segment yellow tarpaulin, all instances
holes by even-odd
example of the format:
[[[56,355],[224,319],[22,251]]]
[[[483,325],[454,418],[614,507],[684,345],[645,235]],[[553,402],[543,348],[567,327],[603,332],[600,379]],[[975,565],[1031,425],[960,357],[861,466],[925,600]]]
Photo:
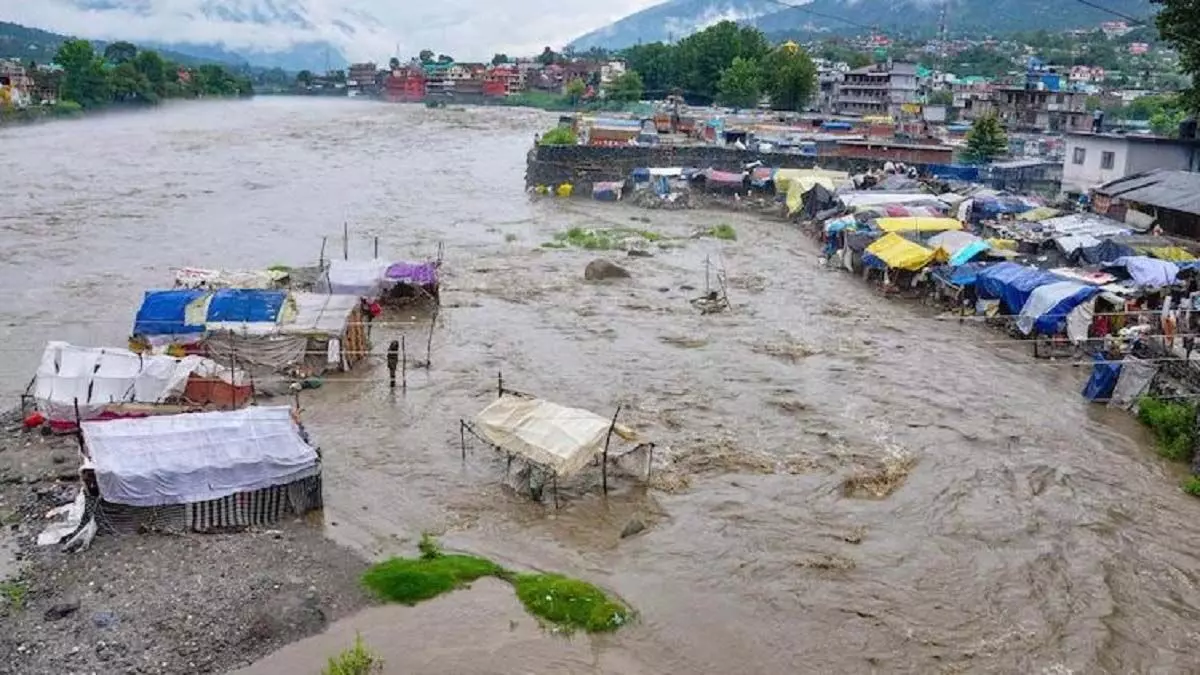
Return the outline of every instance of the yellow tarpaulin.
[[[1038,222],[1058,216],[1062,213],[1060,210],[1044,206],[1038,207],[1017,215],[1016,219],[1021,221],[1032,222]]]
[[[1173,262],[1182,262],[1191,261],[1197,259],[1191,253],[1180,247],[1170,246],[1168,247],[1154,247],[1145,249],[1145,253],[1158,259]]]
[[[920,270],[935,259],[935,252],[925,247],[910,241],[895,233],[889,233],[872,243],[866,248],[866,252],[875,256],[890,268],[911,271]]]
[[[998,238],[990,238],[986,240],[992,248],[996,250],[1004,250],[1015,251],[1017,248],[1017,243],[1015,240]]]
[[[879,218],[874,221],[883,232],[939,232],[963,229],[962,223],[956,219],[952,218],[926,217],[889,217],[885,218]]]
[[[776,192],[785,194],[789,215],[793,215],[803,207],[803,195],[816,185],[820,185],[832,192],[836,191],[837,183],[848,179],[848,174],[843,172],[829,171],[818,169],[778,169],[774,177],[774,181]]]

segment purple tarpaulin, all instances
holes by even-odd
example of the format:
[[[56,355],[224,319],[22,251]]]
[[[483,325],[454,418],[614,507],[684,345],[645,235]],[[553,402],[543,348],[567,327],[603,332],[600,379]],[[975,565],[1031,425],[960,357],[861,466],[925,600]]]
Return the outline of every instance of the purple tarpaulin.
[[[386,280],[390,282],[421,286],[437,285],[437,266],[435,262],[421,263],[397,262],[389,266],[384,275]]]

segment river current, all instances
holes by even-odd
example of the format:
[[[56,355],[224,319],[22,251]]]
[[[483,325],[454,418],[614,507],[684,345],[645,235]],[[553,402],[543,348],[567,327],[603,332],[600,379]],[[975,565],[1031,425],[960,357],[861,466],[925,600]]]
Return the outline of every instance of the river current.
[[[312,264],[327,236],[327,254],[340,255],[343,223],[349,224],[351,258],[369,258],[375,236],[385,257],[421,258],[445,245],[443,308],[433,335],[430,370],[410,373],[407,392],[389,392],[381,358],[305,397],[305,420],[325,451],[327,532],[371,557],[412,551],[421,531],[438,532],[446,547],[490,556],[512,567],[561,571],[602,584],[638,609],[636,623],[610,636],[565,638],[538,632],[505,590],[488,581],[419,608],[374,608],[353,627],[388,656],[390,672],[617,673],[1196,673],[1200,503],[1180,492],[1178,470],[1157,458],[1147,436],[1128,415],[1087,403],[1078,393],[1087,373],[1065,361],[1033,360],[1024,346],[973,324],[942,320],[918,307],[886,300],[849,275],[819,268],[815,244],[784,223],[728,213],[644,211],[586,201],[532,200],[522,190],[525,153],[556,116],[528,110],[440,109],[348,101],[271,98],[172,106],[156,111],[0,130],[4,161],[1,217],[0,394],[14,403],[32,376],[46,340],[123,346],[143,290],[170,285],[177,266],[259,268],[276,263]],[[503,464],[477,443],[461,461],[458,428],[493,397],[498,370],[512,387],[606,415],[622,404],[627,423],[658,444],[663,469],[650,490],[620,479],[606,500],[595,489],[567,488],[562,509],[529,503],[500,486]],[[617,260],[634,274],[627,282],[588,284],[581,272],[594,253],[540,247],[567,227],[638,227],[681,238],[723,222],[737,229],[737,241],[697,238],[648,258]],[[345,642],[346,627],[279,652],[249,672],[317,672],[319,660]],[[689,302],[705,285],[707,263],[710,279],[725,271],[733,311],[703,316]],[[903,479],[881,499],[845,489],[847,479],[882,467]],[[423,353],[426,329],[418,322],[375,325],[376,350],[402,332]],[[646,532],[624,540],[619,533],[632,517],[648,524]]]

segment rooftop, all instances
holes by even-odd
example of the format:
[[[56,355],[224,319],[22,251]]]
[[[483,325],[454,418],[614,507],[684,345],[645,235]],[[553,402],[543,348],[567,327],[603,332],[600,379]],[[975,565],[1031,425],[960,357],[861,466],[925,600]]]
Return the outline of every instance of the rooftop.
[[[1162,208],[1200,216],[1200,174],[1191,172],[1159,169],[1122,178],[1103,185],[1095,190],[1099,194]]]
[[[1200,139],[1183,139],[1147,134],[1125,134],[1109,132],[1081,132],[1067,132],[1065,136],[1079,138],[1092,138],[1144,143],[1188,145],[1195,145],[1200,146]]]

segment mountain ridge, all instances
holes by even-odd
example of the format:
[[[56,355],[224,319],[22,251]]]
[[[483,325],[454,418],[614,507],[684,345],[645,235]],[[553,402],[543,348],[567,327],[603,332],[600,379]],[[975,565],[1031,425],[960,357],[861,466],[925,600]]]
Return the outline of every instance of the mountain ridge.
[[[1000,35],[1027,30],[1061,30],[1094,26],[1106,21],[1121,20],[1118,14],[1150,18],[1155,10],[1149,0],[1105,0],[1106,12],[1081,3],[1064,0],[899,0],[797,0],[790,2],[771,0],[668,0],[594,30],[572,41],[571,46],[579,51],[593,48],[620,49],[636,44],[680,39],[716,21],[704,22],[705,17],[720,16],[722,12],[742,15],[725,17],[752,25],[772,35],[806,37],[833,34],[865,33],[875,29],[885,33],[937,33],[944,5],[948,32],[954,36],[991,34]],[[691,31],[671,34],[671,26],[691,26]]]

